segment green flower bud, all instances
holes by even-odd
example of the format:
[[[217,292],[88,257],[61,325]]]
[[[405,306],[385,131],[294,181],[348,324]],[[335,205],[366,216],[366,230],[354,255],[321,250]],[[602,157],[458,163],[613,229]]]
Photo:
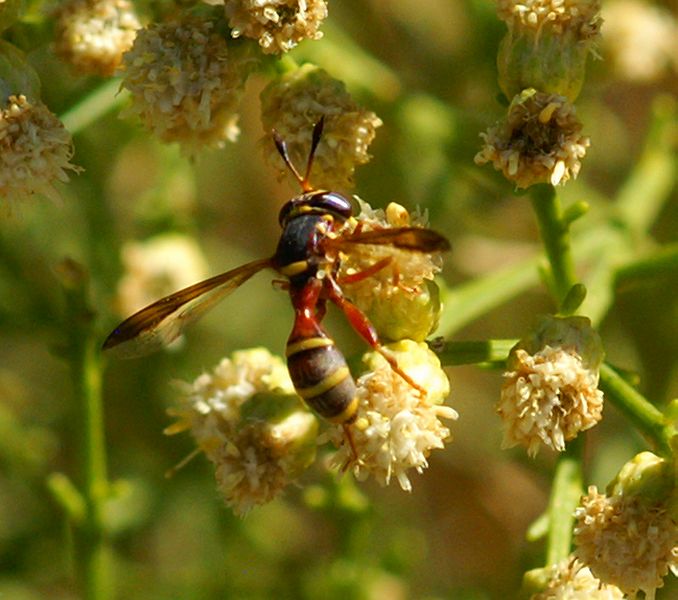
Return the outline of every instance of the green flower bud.
[[[599,1],[558,3],[547,0],[536,0],[527,10],[524,4],[513,0],[501,0],[498,7],[499,15],[507,22],[509,30],[500,45],[498,57],[499,85],[508,99],[512,98],[526,88],[533,87],[543,92],[561,95],[573,102],[579,94],[585,77],[586,59],[599,32],[601,21],[599,15]]]
[[[617,475],[608,485],[606,491],[608,496],[622,495],[627,496],[638,496],[650,503],[662,502],[675,490],[675,477],[673,464],[666,460],[657,456],[649,451],[645,451],[638,454],[623,466]]]
[[[511,356],[514,356],[517,349],[524,349],[530,354],[535,354],[546,346],[563,348],[570,351],[579,356],[584,367],[597,372],[604,357],[604,352],[601,339],[597,332],[592,328],[590,320],[586,317],[580,316],[562,317],[546,316],[541,321],[533,333],[519,342],[511,351]]]
[[[419,342],[423,341],[437,327],[441,308],[438,287],[434,281],[424,280],[416,293],[410,293],[403,291],[386,296],[376,296],[367,314],[382,340],[398,340],[409,339]]]

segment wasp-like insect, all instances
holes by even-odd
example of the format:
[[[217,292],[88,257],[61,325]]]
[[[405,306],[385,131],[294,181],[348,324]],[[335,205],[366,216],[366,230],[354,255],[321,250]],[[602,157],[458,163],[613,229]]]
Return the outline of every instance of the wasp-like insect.
[[[348,426],[355,420],[357,408],[356,386],[343,355],[321,325],[328,300],[341,309],[354,329],[374,349],[384,356],[394,371],[421,393],[426,392],[399,367],[396,360],[382,347],[376,331],[362,311],[343,294],[338,275],[342,253],[349,253],[356,244],[386,245],[415,252],[434,253],[449,250],[449,243],[443,236],[427,228],[407,227],[365,231],[356,228],[351,232],[341,230],[354,213],[349,198],[336,192],[315,189],[308,183],[314,155],[322,134],[323,124],[322,118],[314,128],[304,177],[299,173],[290,160],[286,144],[275,130],[273,136],[277,149],[287,166],[301,185],[302,193],[285,203],[278,216],[282,232],[275,253],[269,258],[254,261],[181,290],[157,301],[126,319],[105,340],[103,348],[123,357],[136,357],[152,352],[176,339],[188,325],[262,269],[271,268],[285,278],[284,286],[289,292],[295,315],[294,324],[286,346],[287,365],[295,390],[314,411],[331,422],[343,425],[348,442],[357,458]],[[350,276],[352,282],[372,276],[389,261],[380,261],[374,267]]]

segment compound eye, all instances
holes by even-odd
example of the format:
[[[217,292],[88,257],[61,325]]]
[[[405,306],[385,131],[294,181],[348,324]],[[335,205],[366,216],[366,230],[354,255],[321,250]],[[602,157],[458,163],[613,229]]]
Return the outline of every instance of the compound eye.
[[[319,192],[313,199],[313,204],[333,214],[335,214],[347,219],[353,215],[353,209],[350,200],[341,194],[334,192]]]

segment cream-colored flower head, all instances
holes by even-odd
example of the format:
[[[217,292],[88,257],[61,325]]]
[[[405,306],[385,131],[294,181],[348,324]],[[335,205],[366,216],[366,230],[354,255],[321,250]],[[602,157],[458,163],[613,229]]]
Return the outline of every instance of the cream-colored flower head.
[[[353,188],[353,174],[356,166],[366,163],[371,157],[366,150],[376,135],[375,131],[382,123],[376,114],[361,107],[353,100],[342,82],[332,78],[327,72],[311,64],[305,65],[272,81],[261,93],[262,111],[262,125],[267,132],[275,129],[286,143],[293,163],[301,168],[306,164],[313,127],[324,116],[323,135],[316,152],[310,181],[316,188],[344,190]],[[267,134],[262,141],[266,160],[278,170],[281,178],[289,173]]]
[[[603,393],[598,389],[599,371],[602,354],[600,339],[584,317],[570,317],[565,319],[548,318],[543,322],[535,335],[513,347],[507,363],[509,369],[505,374],[497,411],[503,421],[504,434],[502,448],[509,448],[519,445],[526,446],[529,456],[535,456],[542,445],[557,451],[564,451],[566,442],[575,438],[579,433],[596,425],[602,419]]]
[[[587,57],[595,47],[602,21],[600,17],[600,0],[497,0],[499,17],[507,23],[508,31],[500,45],[497,62],[499,85],[507,98],[511,98],[526,88],[535,88],[547,93],[566,96],[572,103],[580,93],[584,80]]]
[[[367,315],[382,339],[395,341],[406,338],[421,342],[435,329],[441,309],[437,285],[433,281],[434,276],[442,269],[442,258],[439,252],[412,252],[386,245],[357,244],[342,256],[338,277],[347,296]],[[425,214],[417,213],[410,215],[403,206],[391,202],[385,210],[373,208],[367,203],[357,198],[361,210],[357,218],[346,221],[345,230],[350,232],[359,227],[361,231],[372,231],[403,227],[426,227],[428,219]],[[380,263],[385,266],[367,277],[360,276]]]
[[[206,261],[197,243],[190,237],[175,233],[159,235],[141,242],[132,241],[124,244],[121,251],[124,274],[118,284],[116,303],[117,312],[124,317],[131,314],[160,298],[194,283],[204,278],[207,272]]]
[[[647,599],[654,599],[655,590],[663,586],[663,579],[669,571],[678,572],[678,500],[674,462],[659,457],[649,452],[642,452],[624,465],[617,476],[607,487],[606,494],[599,494],[595,486],[590,486],[575,512],[575,533],[576,556],[589,567],[594,575],[604,582],[614,584],[631,597],[635,597],[636,592],[643,591]]]
[[[610,61],[617,75],[622,78],[633,81],[648,82],[657,79],[671,70],[678,70],[678,21],[668,10],[641,0],[616,0],[605,4],[605,24],[602,45],[602,53],[605,59]]]
[[[69,0],[60,4],[55,15],[55,53],[81,73],[112,76],[121,62],[122,54],[131,47],[137,31],[141,26],[132,6],[128,0]]]
[[[224,5],[229,24],[232,29],[232,36],[237,38],[241,36],[257,40],[264,54],[279,54],[289,51],[304,39],[319,40],[322,36],[319,27],[328,14],[326,0],[225,0]]]
[[[442,404],[449,393],[449,382],[436,355],[423,343],[405,340],[385,346],[396,359],[399,366],[419,385],[426,389],[425,398],[393,370],[379,353],[369,352],[363,360],[369,370],[356,381],[359,404],[355,422],[349,426],[358,458],[355,462],[350,445],[346,444],[344,430],[341,425],[333,425],[325,435],[339,448],[331,462],[341,466],[350,465],[357,479],[364,480],[371,475],[382,485],[387,485],[394,478],[403,490],[411,491],[412,487],[408,472],[413,469],[420,473],[428,466],[428,457],[433,449],[442,448],[451,436],[449,430],[439,419],[458,419],[457,411]]]
[[[211,20],[187,17],[180,21],[152,25],[139,31],[131,49],[123,55],[123,86],[132,93],[132,102],[124,115],[140,117],[146,127],[165,142],[178,142],[185,153],[191,155],[205,148],[223,146],[226,140],[235,141],[239,132],[237,110],[247,77],[257,64],[257,60],[251,56],[247,44],[229,45],[216,30]]]
[[[570,30],[574,30],[582,40],[598,33],[601,23],[600,14],[600,0],[497,0],[497,12],[500,18],[506,22],[511,30],[522,29],[543,33],[547,28],[562,34]]]
[[[11,202],[29,197],[37,192],[55,200],[60,199],[54,183],[68,181],[67,170],[77,172],[81,169],[70,162],[74,152],[72,138],[59,119],[40,101],[30,101],[23,95],[11,95],[0,109],[0,211],[11,211]]]
[[[508,110],[506,120],[480,134],[484,142],[484,146],[474,159],[476,164],[481,165],[491,162],[496,170],[501,170],[506,178],[520,188],[526,188],[537,183],[563,184],[571,178],[576,178],[581,168],[581,161],[590,145],[589,138],[581,135],[582,125],[577,117],[575,108],[565,97],[548,94],[529,89],[514,98]]]
[[[574,558],[570,557],[548,569],[548,582],[544,590],[531,596],[529,600],[623,600],[624,595],[616,586],[604,584],[591,574],[590,569]]]
[[[317,421],[296,396],[286,368],[281,359],[260,348],[233,353],[232,359],[225,358],[211,373],[204,373],[191,384],[185,383],[181,386],[183,393],[179,406],[167,412],[179,420],[165,432],[171,435],[189,429],[198,447],[214,465],[217,485],[227,504],[239,515],[245,515],[252,507],[266,503],[277,496],[308,467],[315,457]]]

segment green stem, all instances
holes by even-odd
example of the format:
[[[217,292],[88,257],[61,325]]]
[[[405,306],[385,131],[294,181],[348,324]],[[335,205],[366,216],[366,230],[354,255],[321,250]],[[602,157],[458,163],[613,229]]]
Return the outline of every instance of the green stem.
[[[65,113],[59,116],[66,129],[72,134],[76,134],[95,121],[104,115],[123,104],[127,100],[129,93],[125,90],[120,90],[120,79],[112,79],[94,90],[88,95]]]
[[[492,309],[538,283],[537,268],[538,260],[535,256],[518,263],[454,287],[445,297],[443,311],[441,315],[438,329],[444,336],[448,337],[475,319],[480,317]]]
[[[548,510],[549,524],[546,558],[546,566],[553,565],[568,557],[571,549],[573,525],[574,521],[574,511],[579,502],[582,493],[583,479],[581,464],[581,458],[584,436],[580,436],[569,443],[565,451],[559,457],[554,476]]]
[[[571,255],[569,229],[563,218],[560,202],[554,187],[549,185],[539,185],[532,188],[531,200],[537,219],[540,233],[550,266],[551,286],[559,308],[571,287],[576,283],[573,260]]]
[[[86,294],[86,275],[80,266],[66,259],[59,266],[58,270],[66,296],[66,327],[70,334],[69,354],[75,394],[78,401],[78,412],[81,416],[81,439],[82,475],[81,490],[84,501],[84,516],[80,522],[73,522],[77,569],[85,600],[104,600],[111,597],[110,560],[110,550],[104,526],[104,505],[109,494],[109,485],[107,476],[102,397],[101,360],[92,311],[88,308]]]
[[[666,421],[661,411],[657,408],[618,374],[615,370],[606,364],[602,364],[600,370],[600,387],[604,393],[607,400],[613,404],[624,416],[628,418],[645,437],[652,441],[658,451],[665,456],[671,456],[670,439],[676,432]]]
[[[446,366],[485,363],[504,363],[511,349],[518,340],[486,340],[484,341],[474,341],[446,342],[441,350],[437,352],[442,364]]]

